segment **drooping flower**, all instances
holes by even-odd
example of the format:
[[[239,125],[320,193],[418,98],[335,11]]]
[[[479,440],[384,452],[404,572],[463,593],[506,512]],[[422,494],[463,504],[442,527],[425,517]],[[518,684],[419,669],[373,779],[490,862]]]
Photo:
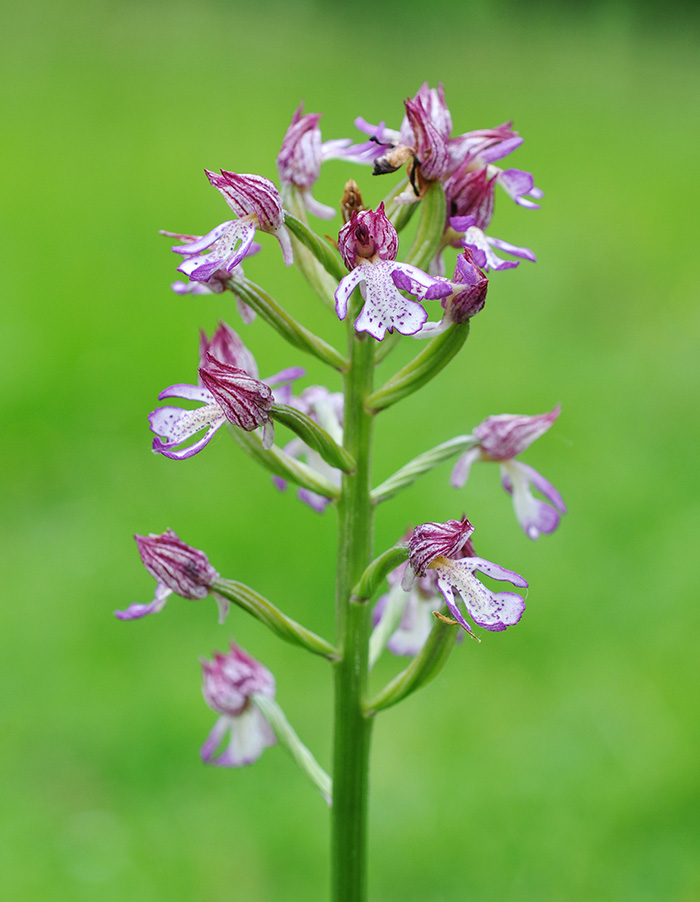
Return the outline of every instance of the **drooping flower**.
[[[520,525],[530,539],[537,539],[541,533],[550,533],[558,526],[561,514],[566,513],[566,507],[560,494],[555,487],[533,468],[515,458],[550,428],[559,415],[562,408],[558,404],[551,412],[533,416],[504,414],[488,417],[471,432],[477,443],[459,458],[452,472],[451,482],[454,487],[461,487],[466,483],[473,463],[478,460],[493,461],[500,463],[502,483],[507,492],[512,495],[515,514]],[[546,498],[547,502],[535,498],[532,492],[533,488],[537,490]]]
[[[341,159],[361,163],[370,163],[383,152],[382,147],[375,142],[367,141],[354,146],[349,139],[341,139],[322,142],[320,129],[318,125],[320,114],[304,114],[302,103],[294,113],[291,123],[286,132],[276,161],[285,199],[287,190],[292,186],[299,190],[304,205],[309,212],[322,218],[331,218],[337,213],[335,209],[320,203],[312,196],[312,188],[319,176],[322,163],[330,159]]]
[[[157,580],[154,600],[148,604],[133,603],[125,611],[116,611],[115,616],[122,620],[133,620],[161,611],[170,595],[174,593],[191,600],[202,600],[210,594],[212,584],[219,576],[218,572],[212,567],[205,553],[182,542],[173,530],[169,529],[162,534],[134,535],[138,550],[145,568]],[[228,602],[213,593],[219,605],[221,623],[228,612]]]
[[[200,385],[178,384],[166,388],[159,396],[159,400],[171,398],[200,402],[202,406],[193,410],[173,406],[159,407],[149,415],[150,428],[156,435],[153,441],[153,450],[169,458],[179,460],[189,458],[204,448],[226,421],[247,431],[263,426],[263,447],[270,448],[274,439],[274,429],[270,413],[273,402],[287,403],[289,399],[289,383],[304,375],[304,369],[292,367],[262,381],[257,378],[257,366],[253,357],[235,332],[226,323],[221,323],[209,343],[204,336],[201,345],[202,356],[198,370]],[[202,437],[189,446],[185,443],[203,429],[207,429]],[[272,386],[279,386],[279,396],[273,396]]]
[[[501,631],[519,621],[525,608],[525,601],[519,594],[508,592],[497,593],[488,589],[475,575],[476,570],[492,578],[510,582],[517,587],[526,588],[528,584],[523,576],[477,556],[459,557],[474,530],[467,518],[463,517],[462,521],[450,520],[445,523],[427,523],[417,527],[409,539],[409,559],[402,585],[408,591],[416,577],[424,576],[431,569],[437,574],[437,585],[454,620],[473,636],[473,632],[455,599],[455,589],[459,595],[466,611],[476,625],[490,631]]]
[[[376,211],[368,210],[353,214],[350,220],[340,230],[338,244],[341,255],[351,272],[342,279],[335,293],[336,311],[341,321],[346,316],[350,295],[359,284],[365,303],[354,325],[358,332],[366,331],[378,340],[382,340],[387,332],[395,330],[405,335],[411,335],[419,331],[427,319],[427,313],[420,304],[405,298],[399,293],[399,289],[415,295],[421,295],[421,299],[441,298],[451,293],[451,287],[444,281],[430,276],[413,265],[396,261],[398,246],[398,234],[386,216],[382,202]]]
[[[230,274],[238,266],[251,249],[255,233],[257,229],[273,234],[280,243],[285,264],[291,265],[293,257],[289,235],[285,226],[281,199],[276,187],[270,180],[258,175],[233,173],[222,169],[220,174],[204,170],[210,182],[221,193],[229,206],[239,218],[221,223],[201,238],[172,248],[174,252],[181,254],[187,259],[177,268],[193,281],[208,282],[220,269]]]
[[[333,393],[323,386],[309,386],[298,396],[291,399],[291,404],[323,428],[338,445],[342,445],[343,437],[343,394],[339,392]],[[341,485],[341,472],[326,462],[317,451],[311,448],[299,437],[295,437],[284,448],[285,453],[296,459],[302,459],[314,471],[336,486]],[[323,513],[330,502],[329,499],[301,486],[297,491],[297,497],[318,513]],[[286,489],[287,483],[283,478],[276,476],[272,480],[280,490]]]
[[[275,681],[270,671],[232,642],[229,653],[215,653],[212,661],[202,659],[203,679],[203,695],[208,706],[215,712],[220,715],[200,751],[203,761],[217,766],[236,767],[251,764],[259,758],[264,749],[275,744],[276,738],[271,727],[252,699],[257,695],[273,699],[275,694]],[[222,754],[216,754],[228,733],[228,740]]]

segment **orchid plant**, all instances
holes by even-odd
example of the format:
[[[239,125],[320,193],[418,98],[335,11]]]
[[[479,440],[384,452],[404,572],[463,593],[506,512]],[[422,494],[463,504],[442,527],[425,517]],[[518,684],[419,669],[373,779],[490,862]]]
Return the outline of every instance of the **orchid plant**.
[[[262,380],[253,355],[233,328],[222,321],[210,339],[202,332],[197,379],[165,388],[158,399],[176,399],[191,406],[160,406],[149,415],[154,452],[181,461],[201,452],[224,424],[241,449],[272,474],[277,489],[297,485],[299,499],[320,514],[335,506],[339,527],[336,585],[336,635],[326,639],[296,621],[254,589],[219,574],[202,551],[185,544],[174,531],[135,537],[143,564],[156,581],[154,601],[134,604],[115,614],[126,621],[161,612],[172,594],[195,601],[215,600],[223,624],[232,604],[261,621],[279,637],[327,660],[334,676],[335,712],[332,768],[329,775],[298,736],[275,699],[275,677],[233,641],[229,650],[203,662],[204,701],[219,716],[200,751],[204,762],[228,768],[251,764],[276,741],[284,746],[332,809],[332,900],[358,902],[366,898],[368,767],[372,722],[385,709],[426,685],[439,673],[459,637],[504,631],[519,622],[526,608],[523,593],[488,589],[478,573],[526,590],[525,577],[475,554],[472,525],[466,516],[442,523],[417,521],[394,545],[375,556],[372,524],[376,508],[449,459],[456,458],[451,485],[462,488],[475,461],[499,462],[503,487],[512,498],[517,521],[530,539],[554,530],[566,508],[554,485],[517,457],[554,424],[561,408],[535,416],[499,414],[403,463],[385,482],[372,486],[372,425],[380,413],[425,386],[464,346],[472,320],[484,307],[491,270],[511,269],[535,257],[531,250],[488,235],[498,186],[519,206],[535,209],[542,195],[529,173],[496,165],[523,142],[511,123],[452,136],[452,119],[441,88],[422,87],[406,102],[404,119],[396,130],[358,118],[355,123],[367,140],[321,140],[318,115],[295,111],[276,160],[281,188],[262,175],[205,172],[234,215],[202,236],[170,232],[185,280],[172,284],[177,294],[232,293],[244,325],[258,315],[297,351],[317,358],[342,378],[342,392],[319,385],[298,387],[305,374],[295,363]],[[284,264],[298,266],[322,302],[343,322],[344,347],[322,340],[243,273],[242,262],[261,249],[255,235],[271,234],[279,243]],[[373,166],[373,175],[384,177],[405,167],[406,173],[374,210],[366,208],[356,181],[347,180],[338,208],[320,202],[311,194],[325,160]],[[400,341],[422,340],[413,359],[377,388],[375,366]],[[384,650],[411,659],[383,689],[371,695],[367,674]],[[310,226],[308,215],[330,218],[340,211],[343,221],[336,240],[321,238]],[[413,241],[399,260],[400,234],[415,214],[418,222]],[[284,446],[274,444],[277,426],[293,433]],[[445,255],[457,251],[452,278],[446,276]]]

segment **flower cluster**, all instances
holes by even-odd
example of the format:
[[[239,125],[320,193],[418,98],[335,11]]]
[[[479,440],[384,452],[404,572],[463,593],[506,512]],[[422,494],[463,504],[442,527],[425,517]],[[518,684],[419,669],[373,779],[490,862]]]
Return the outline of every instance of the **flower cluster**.
[[[322,139],[319,114],[295,110],[276,158],[278,185],[262,174],[204,170],[207,178],[232,212],[203,235],[168,231],[181,277],[171,287],[180,296],[235,296],[242,322],[269,325],[296,350],[331,368],[344,390],[318,385],[296,388],[306,371],[295,364],[262,379],[254,355],[231,326],[221,320],[211,335],[200,331],[197,378],[165,388],[158,397],[183,403],[159,406],[148,415],[153,451],[172,460],[187,460],[203,450],[225,424],[242,449],[270,472],[279,490],[295,483],[299,499],[319,514],[336,501],[340,514],[337,602],[344,631],[335,644],[305,628],[249,586],[220,576],[203,551],[186,544],[172,531],[135,537],[141,560],[156,584],[153,600],[114,613],[121,620],[136,620],[161,611],[172,594],[194,601],[213,598],[223,623],[232,602],[284,639],[336,663],[353,653],[353,676],[364,678],[383,648],[415,660],[357,714],[373,714],[427,682],[446,659],[444,642],[479,628],[498,633],[519,622],[526,607],[524,594],[490,589],[477,574],[526,590],[528,583],[520,574],[476,555],[472,541],[473,527],[468,518],[420,523],[398,544],[371,562],[366,547],[374,508],[444,461],[460,455],[452,472],[452,486],[463,488],[475,462],[497,462],[519,524],[530,539],[554,531],[566,509],[560,494],[540,473],[516,458],[553,425],[561,408],[534,416],[504,414],[488,417],[471,431],[418,455],[373,490],[369,486],[372,426],[374,416],[425,384],[448,363],[467,338],[469,321],[485,308],[490,272],[515,268],[521,260],[535,261],[534,252],[490,235],[497,187],[522,208],[536,209],[542,196],[530,173],[500,165],[523,141],[510,123],[456,134],[442,87],[423,86],[406,102],[398,129],[355,119],[364,140]],[[275,699],[276,685],[272,673],[232,641],[230,650],[202,661],[204,700],[218,717],[200,752],[204,762],[229,768],[250,764],[278,740],[330,802],[331,780],[296,735]],[[326,340],[304,325],[242,271],[249,258],[264,253],[270,235],[280,246],[282,263],[296,266],[328,308],[336,328],[345,320],[350,341]],[[372,209],[365,207],[358,184],[350,179],[336,207],[320,202],[314,194],[323,164],[333,160],[372,167],[372,175],[385,176],[406,166],[406,176]],[[394,348],[389,335],[433,340],[378,389],[373,382],[374,366]],[[374,608],[374,633],[364,649],[366,623],[348,616],[352,601],[372,600],[387,580],[388,586]],[[331,220],[339,211],[343,218],[334,238],[314,233],[307,214]],[[407,253],[400,234],[415,211],[419,222]],[[274,445],[275,425],[295,433],[285,444]],[[445,253],[457,259],[448,272]]]

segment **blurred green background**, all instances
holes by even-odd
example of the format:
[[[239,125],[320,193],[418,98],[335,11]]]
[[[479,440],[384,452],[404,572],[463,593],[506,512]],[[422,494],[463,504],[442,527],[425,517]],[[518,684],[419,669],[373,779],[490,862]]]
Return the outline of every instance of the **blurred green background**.
[[[335,524],[277,490],[223,434],[202,454],[181,464],[152,455],[146,418],[163,386],[193,379],[199,326],[211,331],[222,316],[244,335],[264,375],[303,361],[261,322],[242,328],[230,296],[182,299],[169,291],[176,261],[157,228],[202,233],[225,218],[226,206],[204,179],[203,166],[276,176],[273,159],[298,101],[323,114],[323,138],[354,136],[353,117],[399,125],[403,100],[424,81],[443,82],[457,133],[513,119],[527,141],[508,164],[532,170],[547,196],[539,213],[518,209],[500,193],[492,233],[536,249],[539,263],[492,275],[488,299],[463,353],[433,384],[378,420],[376,481],[414,454],[499,412],[539,413],[562,402],[561,420],[524,456],[560,488],[571,510],[556,534],[530,543],[518,529],[494,467],[477,466],[465,491],[451,490],[446,465],[379,511],[376,550],[391,544],[409,524],[469,514],[480,554],[526,574],[531,586],[526,614],[518,628],[461,645],[436,683],[379,719],[374,733],[370,881],[374,900],[694,900],[700,898],[698,626],[700,615],[693,572],[700,524],[698,481],[697,147],[700,141],[697,23],[680,8],[601,3],[564,14],[556,4],[352,4],[332,11],[319,3],[254,6],[219,2],[28,2],[3,11],[0,91],[3,95],[2,198],[3,295],[2,384],[3,717],[0,867],[7,900],[321,900],[328,884],[327,810],[281,750],[269,750],[255,767],[231,772],[201,766],[197,752],[215,718],[201,700],[198,657],[235,638],[277,674],[279,700],[302,737],[328,762],[332,704],[326,664],[278,641],[237,610],[221,628],[212,605],[172,601],[162,615],[129,625],[114,620],[112,610],[152,598],[153,582],[142,568],[131,535],[172,527],[227,576],[249,582],[315,630],[331,635]],[[263,235],[264,251],[245,271],[327,339],[340,342],[342,329],[282,264],[275,242]],[[353,175],[374,204],[388,188],[362,168],[330,162],[315,194],[330,203]],[[384,369],[387,374],[415,348],[407,340]],[[389,679],[397,663],[382,658],[375,679]],[[309,384],[327,376],[308,359]]]

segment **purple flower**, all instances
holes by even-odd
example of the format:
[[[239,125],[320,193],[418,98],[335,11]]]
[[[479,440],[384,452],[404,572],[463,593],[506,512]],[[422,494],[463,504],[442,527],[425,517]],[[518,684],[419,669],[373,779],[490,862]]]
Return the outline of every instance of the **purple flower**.
[[[504,170],[494,165],[494,161],[501,159],[521,145],[523,139],[511,127],[510,122],[493,129],[467,133],[453,140],[451,147],[453,160],[460,160],[459,164],[445,184],[448,207],[448,216],[459,216],[474,215],[477,227],[484,229],[489,225],[493,211],[493,196],[496,183],[500,184],[513,200],[519,205],[530,208],[539,208],[535,200],[541,199],[543,192],[535,187],[532,174],[516,169]]]
[[[227,420],[249,432],[263,425],[263,447],[270,448],[274,439],[274,429],[269,413],[273,400],[288,404],[290,397],[289,383],[304,374],[304,370],[296,367],[289,368],[263,381],[257,379],[257,366],[254,359],[235,332],[226,323],[221,323],[209,342],[203,336],[200,348],[202,355],[198,372],[201,385],[176,384],[165,389],[159,396],[159,400],[171,398],[200,402],[202,406],[193,410],[172,406],[159,407],[149,415],[150,428],[156,435],[153,441],[153,450],[169,458],[179,460],[189,458],[203,449]],[[189,445],[184,444],[203,429],[207,430],[200,439]],[[279,386],[278,396],[274,397],[271,386]]]
[[[375,161],[374,174],[382,174],[395,171],[405,163],[409,162],[409,175],[413,189],[413,197],[408,191],[400,198],[406,202],[414,201],[421,193],[421,185],[417,183],[416,176],[419,171],[422,183],[438,180],[445,177],[451,170],[451,158],[449,148],[452,125],[450,113],[445,103],[442,85],[433,90],[425,82],[414,97],[405,101],[405,115],[399,131],[386,129],[383,124],[373,126],[360,117],[354,121],[358,128],[371,136],[378,143],[387,145],[387,151]]]
[[[207,282],[220,270],[230,273],[251,250],[256,229],[273,234],[280,243],[285,264],[290,265],[293,261],[291,242],[285,226],[281,200],[279,193],[271,181],[259,175],[239,175],[222,169],[220,175],[205,169],[209,182],[219,190],[229,206],[240,218],[222,223],[198,240],[173,247],[173,251],[188,258],[177,268],[192,280]]]
[[[537,262],[534,252],[527,248],[517,246],[503,240],[486,236],[483,230],[474,225],[474,217],[470,215],[462,217],[451,217],[450,222],[451,227],[458,233],[465,233],[460,242],[462,247],[471,251],[473,260],[476,265],[486,270],[491,269],[500,270],[512,268],[519,266],[519,261],[505,260],[497,256],[493,248],[496,248],[512,255],[533,262]]]
[[[331,393],[323,386],[310,386],[302,392],[300,396],[291,399],[290,404],[307,415],[325,430],[337,444],[342,445],[343,437],[343,413],[344,403],[343,394],[339,392]],[[341,485],[341,471],[325,462],[318,452],[309,447],[301,438],[295,437],[283,449],[288,455],[296,459],[303,459],[310,468],[336,486]],[[323,513],[330,502],[329,499],[305,488],[298,488],[297,497],[318,513]],[[285,490],[287,483],[282,477],[274,476],[273,481],[280,490]]]
[[[244,278],[244,273],[241,265],[236,265],[230,273],[225,267],[214,271],[206,283],[199,281],[177,281],[171,284],[172,291],[180,295],[220,294],[229,289],[236,297],[236,303],[239,314],[245,323],[249,323],[253,321],[256,315],[250,306],[237,296],[231,282],[233,278]],[[159,234],[172,238],[179,238],[184,244],[178,246],[177,252],[187,257],[186,248],[196,242],[200,242],[202,237],[160,230]],[[192,251],[192,260],[185,259],[178,270],[187,274],[188,269],[195,270],[208,259],[196,251]],[[246,256],[251,256],[261,251],[261,245],[253,241],[246,251]],[[225,249],[217,246],[216,240],[209,255],[227,256]]]
[[[382,340],[387,332],[395,329],[403,335],[412,335],[419,331],[427,319],[427,313],[420,304],[405,298],[399,293],[399,289],[426,299],[443,297],[452,292],[449,284],[428,275],[413,265],[397,262],[398,236],[393,226],[386,217],[383,202],[376,211],[368,210],[353,214],[350,220],[339,232],[338,246],[345,263],[352,271],[342,279],[335,293],[336,311],[341,320],[346,317],[349,298],[359,284],[365,303],[354,325],[358,332],[366,331],[378,340]]]
[[[488,285],[488,280],[482,271],[474,264],[471,249],[466,248],[457,258],[455,271],[452,282],[445,281],[450,287],[450,295],[442,298],[441,302],[444,312],[440,322],[428,322],[414,337],[419,339],[430,338],[442,332],[454,323],[463,324],[483,309],[485,302]]]
[[[203,678],[203,695],[208,706],[220,716],[199,753],[205,762],[219,766],[236,767],[251,764],[259,758],[264,749],[275,744],[276,740],[274,732],[253,700],[256,695],[273,698],[275,694],[275,681],[270,671],[232,642],[231,651],[226,654],[215,652],[213,661],[202,660]],[[228,739],[225,749],[215,758],[216,753],[228,733]]]
[[[332,140],[322,143],[319,125],[320,114],[304,114],[302,103],[294,114],[291,123],[286,132],[276,161],[284,193],[288,186],[293,186],[299,190],[304,205],[309,212],[322,218],[331,218],[337,213],[335,209],[320,203],[313,197],[311,189],[319,177],[321,166],[325,160],[340,158],[356,162],[367,163],[371,162],[383,152],[381,146],[374,142],[368,141],[354,146],[349,139]]]
[[[151,534],[147,536],[134,535],[138,550],[145,568],[157,580],[154,601],[149,604],[132,604],[124,611],[116,611],[115,616],[122,620],[134,620],[158,612],[164,607],[169,596],[174,593],[191,600],[202,600],[209,594],[211,585],[219,576],[218,572],[212,567],[205,553],[182,542],[173,530],[169,529],[160,535]],[[228,609],[228,602],[217,597],[220,608],[220,619],[224,618]]]
[[[550,533],[558,526],[561,514],[566,513],[566,507],[561,496],[554,486],[531,467],[514,458],[548,430],[559,415],[561,409],[558,404],[551,412],[533,416],[504,414],[489,417],[476,427],[471,435],[479,442],[459,458],[452,472],[451,482],[454,487],[461,487],[467,481],[472,464],[477,460],[494,461],[500,463],[502,484],[512,496],[516,517],[521,527],[531,539],[537,539],[541,533]],[[550,503],[535,498],[532,493],[533,488],[537,489]]]
[[[516,586],[525,588],[528,584],[522,576],[484,559],[472,556],[458,558],[474,530],[465,516],[461,521],[450,520],[445,523],[426,523],[416,528],[409,540],[410,555],[403,583],[404,589],[409,590],[414,579],[423,575],[429,570],[434,570],[437,575],[437,585],[453,618],[468,632],[474,634],[455,599],[455,589],[460,596],[465,609],[475,624],[490,631],[501,631],[519,621],[525,608],[525,601],[519,594],[509,592],[495,593],[482,584],[474,574],[477,570],[494,579],[508,581]]]

